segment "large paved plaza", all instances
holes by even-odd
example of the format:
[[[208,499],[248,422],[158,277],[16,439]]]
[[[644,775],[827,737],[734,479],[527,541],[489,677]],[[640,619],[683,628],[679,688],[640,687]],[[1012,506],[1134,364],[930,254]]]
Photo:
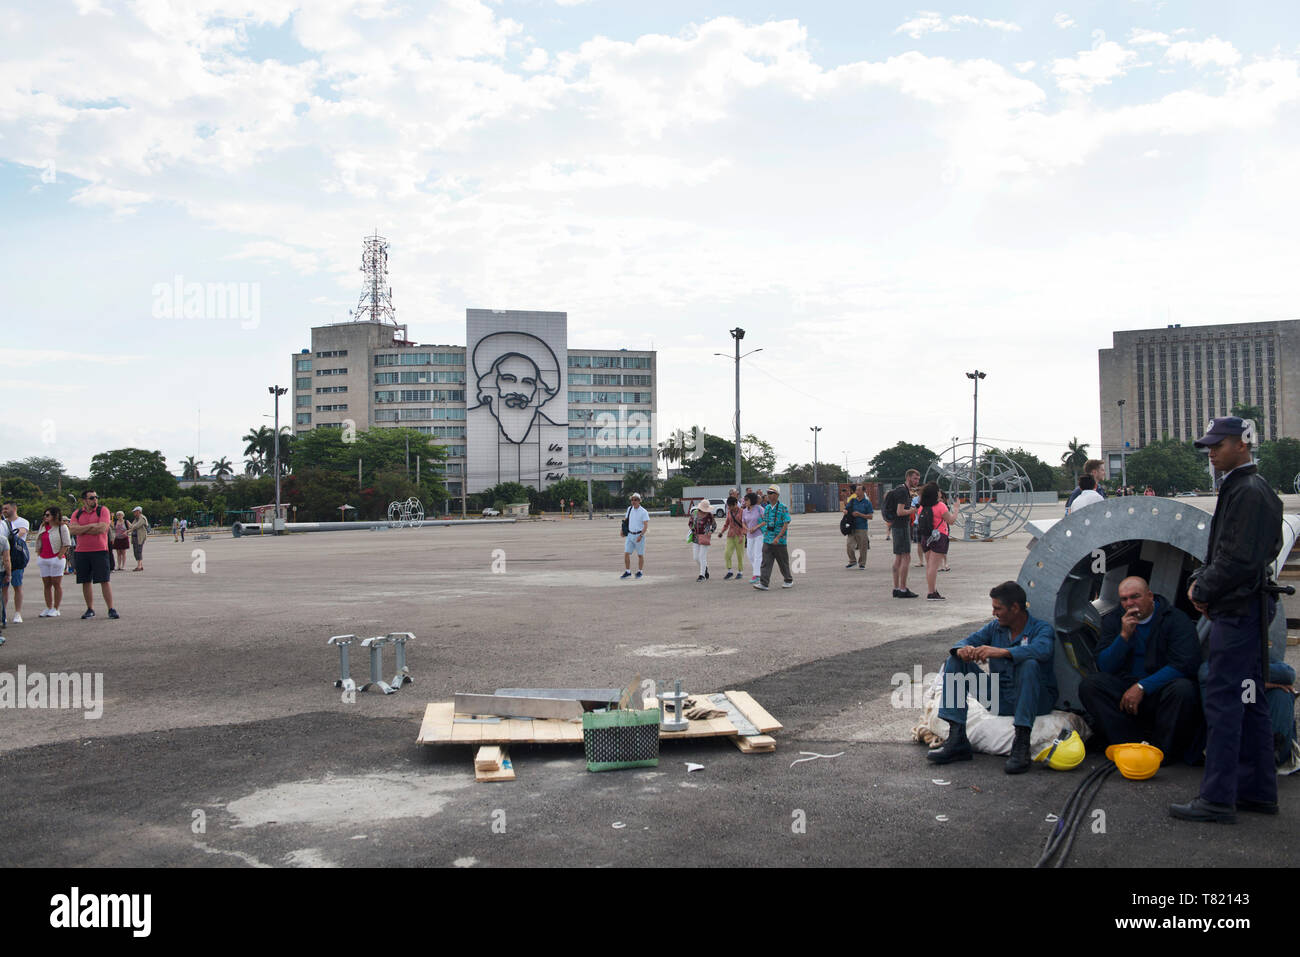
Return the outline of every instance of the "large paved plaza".
[[[644,581],[622,581],[617,521],[533,521],[507,525],[325,533],[247,540],[221,536],[175,545],[167,534],[147,544],[145,573],[114,575],[120,619],[84,620],[79,590],[68,581],[63,618],[40,619],[40,579],[28,577],[24,622],[7,630],[0,671],[103,673],[103,717],[88,721],[80,711],[19,709],[0,711],[0,858],[9,865],[181,865],[186,866],[623,864],[1032,865],[1079,772],[1005,776],[1001,759],[987,756],[937,772],[907,735],[919,712],[892,707],[893,674],[936,670],[948,645],[988,619],[988,587],[1018,574],[1029,541],[1025,532],[992,544],[954,544],[939,603],[891,599],[888,543],[876,528],[867,570],[847,570],[836,515],[796,516],[790,539],[807,564],[793,589],[763,592],[723,579],[722,547],[712,548],[712,580],[697,585],[683,519],[652,520]],[[635,676],[683,680],[688,691],[747,690],[784,724],[775,754],[744,755],[725,739],[664,743],[658,769],[586,773],[580,747],[534,745],[513,747],[517,781],[475,784],[470,747],[422,747],[414,743],[426,702],[499,687],[619,687]],[[1193,826],[1168,819],[1165,806],[1195,795],[1200,770],[1172,766],[1145,783],[1111,777],[1094,805],[1105,811],[1105,833],[1081,832],[1071,863],[1127,867],[1282,864],[1297,821],[1295,781],[1281,780],[1282,813],[1274,818],[1245,815],[1236,828]],[[325,642],[334,633],[374,634],[413,631],[408,660],[416,682],[396,695],[361,694],[350,704],[333,687],[338,655]],[[843,755],[790,765],[802,751]],[[367,662],[354,645],[353,676],[363,678]],[[924,593],[922,569],[911,569],[913,589]]]

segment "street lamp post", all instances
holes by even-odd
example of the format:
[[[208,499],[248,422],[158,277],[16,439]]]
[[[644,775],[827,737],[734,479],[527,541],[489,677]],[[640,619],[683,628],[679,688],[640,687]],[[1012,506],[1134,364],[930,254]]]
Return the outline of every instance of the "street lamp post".
[[[974,381],[974,409],[972,435],[972,487],[971,502],[972,506],[978,505],[978,487],[977,431],[978,413],[978,385],[980,380],[986,378],[986,373],[977,370],[965,373],[967,378]]]
[[[274,385],[268,388],[268,392],[274,396],[274,434],[273,438],[274,448],[275,494],[275,508],[273,520],[273,534],[278,534],[282,529],[280,524],[281,520],[280,510],[281,502],[281,475],[279,455],[280,435],[278,421],[278,402],[280,396],[287,393],[288,388]]]
[[[584,429],[584,445],[587,479],[587,508],[589,521],[593,520],[593,514],[594,502],[592,497],[591,458],[590,453],[591,425],[594,415],[594,409],[587,409],[585,419],[586,425]]]
[[[823,430],[821,426],[814,426],[809,428],[814,434],[814,464],[813,485],[818,484],[818,462],[817,445],[818,433]]]
[[[735,443],[734,456],[735,484],[738,489],[741,487],[742,479],[741,434],[740,423],[740,359],[762,350],[762,348],[754,349],[742,355],[740,351],[740,344],[745,335],[745,329],[738,327],[728,331],[735,341],[735,400],[734,433]],[[726,357],[721,352],[713,355]]]
[[[1126,404],[1126,399],[1120,399],[1116,401],[1119,408],[1121,423],[1121,486],[1127,488],[1126,469],[1126,456],[1127,446],[1125,434],[1125,427],[1124,408]]]

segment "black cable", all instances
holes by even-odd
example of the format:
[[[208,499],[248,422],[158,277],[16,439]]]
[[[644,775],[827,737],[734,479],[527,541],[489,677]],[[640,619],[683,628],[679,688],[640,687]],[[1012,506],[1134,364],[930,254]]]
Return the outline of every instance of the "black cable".
[[[1052,866],[1061,868],[1068,856],[1079,827],[1092,803],[1107,778],[1118,767],[1110,761],[1094,769],[1072,790],[1053,832],[1048,838],[1043,851],[1035,867],[1044,867],[1054,855],[1057,859]]]

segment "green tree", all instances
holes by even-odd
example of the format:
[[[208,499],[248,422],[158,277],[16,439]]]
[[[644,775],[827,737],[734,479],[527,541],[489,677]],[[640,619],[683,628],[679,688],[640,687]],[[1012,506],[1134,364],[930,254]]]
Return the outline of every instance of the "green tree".
[[[677,475],[669,478],[659,485],[659,495],[663,498],[673,499],[680,498],[685,487],[696,484],[693,480],[686,476],[682,475]]]
[[[1195,450],[1192,443],[1166,437],[1160,441],[1152,443],[1128,456],[1128,474],[1130,483],[1139,489],[1149,484],[1158,495],[1168,495],[1176,491],[1207,487],[1209,479],[1205,461]]]
[[[92,459],[90,470],[90,485],[94,486],[102,497],[159,498],[176,495],[178,491],[177,481],[167,468],[165,458],[160,451],[148,451],[136,448],[125,448],[96,454]]]
[[[495,503],[502,503],[506,505],[531,502],[529,495],[529,488],[517,482],[505,482],[492,487],[481,493],[485,500],[493,503],[493,507],[497,507]]]
[[[1002,454],[1014,461],[1025,471],[1032,485],[1034,491],[1055,491],[1056,475],[1053,467],[1025,449],[1017,447],[1005,450],[1001,450]]]
[[[1080,443],[1075,436],[1068,444],[1068,451],[1061,456],[1061,463],[1071,470],[1074,479],[1074,483],[1077,487],[1079,472],[1084,466],[1088,459],[1087,453],[1088,443]]]
[[[937,454],[924,446],[900,441],[896,445],[877,454],[869,463],[871,473],[877,480],[890,485],[902,484],[907,469],[917,469],[924,476],[929,466],[937,460]]]
[[[229,477],[233,475],[233,467],[228,458],[224,456],[211,464],[210,475],[220,478]]]
[[[197,480],[201,477],[200,469],[201,461],[196,460],[194,456],[189,456],[182,461],[182,480],[188,481]]]
[[[1259,447],[1259,471],[1272,487],[1288,493],[1293,491],[1295,480],[1300,471],[1300,440],[1293,438],[1283,438],[1276,440],[1263,441]]]
[[[305,468],[296,470],[282,481],[282,500],[298,508],[297,517],[300,521],[339,521],[341,505],[348,504],[360,509],[362,491],[357,489],[355,475],[350,476],[342,472],[320,469]],[[267,504],[271,501],[265,497],[263,501],[249,504]],[[267,478],[266,482],[273,487],[273,478]],[[349,513],[349,520],[356,514]]]
[[[1252,405],[1241,402],[1237,402],[1232,406],[1229,414],[1233,416],[1237,416],[1244,419],[1250,419],[1255,423],[1257,431],[1261,430],[1263,427],[1265,413],[1263,407],[1258,405]]]
[[[816,469],[816,478],[819,483],[846,483],[850,481],[848,474],[843,467],[835,463],[819,462]],[[803,483],[812,483],[814,479],[814,470],[812,462],[803,465],[793,466],[776,476],[776,481],[780,482]]]
[[[697,435],[697,447],[686,454],[681,474],[692,480],[687,484],[708,485],[733,483],[735,479],[735,443],[720,437],[700,431]],[[763,459],[765,453],[761,452],[759,462],[745,455],[746,439],[742,439],[741,451],[742,481],[764,481],[770,473],[770,468],[764,470],[763,465],[770,464]],[[688,434],[687,443],[693,438]]]
[[[44,492],[51,493],[57,489],[61,481],[67,481],[69,478],[61,462],[51,457],[34,456],[19,460],[11,460],[0,465],[0,479],[21,478],[31,482]]]
[[[755,471],[751,478],[769,481],[776,469],[776,454],[771,444],[758,438],[752,434],[745,434],[741,440],[742,465],[747,461]]]
[[[23,477],[7,477],[0,480],[0,492],[5,500],[14,499],[16,503],[23,503],[36,500],[43,497],[42,490],[34,483]]]

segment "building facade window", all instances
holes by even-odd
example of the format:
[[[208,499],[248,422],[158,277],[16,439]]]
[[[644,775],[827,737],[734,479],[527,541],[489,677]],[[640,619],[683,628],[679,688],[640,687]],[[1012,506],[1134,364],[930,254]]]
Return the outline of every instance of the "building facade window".
[[[297,372],[307,371],[311,371],[312,367],[312,359],[297,359],[295,367]]]
[[[329,387],[319,387],[315,389],[316,394],[346,393],[348,390],[348,386],[331,386]]]
[[[296,378],[296,388],[299,390],[310,390],[312,379],[309,377]]]
[[[347,404],[332,404],[330,405],[316,405],[316,412],[346,411],[348,408]]]
[[[297,395],[295,398],[295,405],[298,407],[310,407],[312,400],[311,395]]]
[[[314,372],[318,377],[323,376],[346,375],[349,370],[345,367],[341,368],[318,369]]]
[[[311,422],[311,412],[305,413],[296,413],[296,425],[309,425]]]

